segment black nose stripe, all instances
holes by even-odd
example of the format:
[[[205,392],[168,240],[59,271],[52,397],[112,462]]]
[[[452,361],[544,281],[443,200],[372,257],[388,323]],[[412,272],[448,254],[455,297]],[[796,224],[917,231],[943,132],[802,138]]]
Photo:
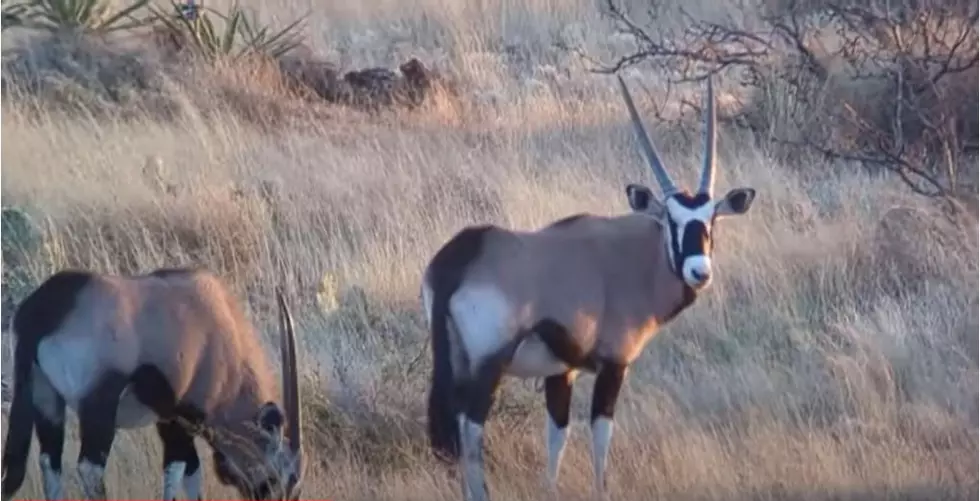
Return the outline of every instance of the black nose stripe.
[[[695,220],[687,223],[683,232],[683,240],[680,246],[681,256],[684,258],[694,255],[702,255],[706,254],[705,244],[708,240],[708,234],[706,226],[702,221]]]

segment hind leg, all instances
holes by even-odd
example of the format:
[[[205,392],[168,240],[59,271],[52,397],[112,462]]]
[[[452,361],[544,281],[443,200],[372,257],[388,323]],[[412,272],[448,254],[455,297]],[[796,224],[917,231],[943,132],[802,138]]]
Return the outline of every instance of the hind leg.
[[[484,426],[494,401],[495,394],[503,375],[505,357],[493,356],[483,362],[479,369],[466,385],[465,404],[459,416],[463,487],[465,499],[473,501],[489,501],[490,498],[485,479],[484,464]]]
[[[199,457],[194,444],[193,438],[182,425],[175,421],[158,422],[157,430],[163,444],[164,468],[164,501],[177,499],[178,487],[183,484],[184,492],[188,499],[195,500],[201,500],[201,466]]]
[[[550,376],[545,379],[545,390],[546,406],[548,414],[546,429],[546,442],[548,451],[547,474],[547,482],[550,490],[556,493],[559,470],[567,438],[572,394],[572,385],[575,376],[574,372],[570,371],[563,374]]]
[[[127,384],[127,379],[118,374],[108,374],[100,382],[80,403],[78,413],[81,439],[79,459],[77,468],[86,497],[90,499],[106,499],[104,476],[106,465],[116,432],[116,415],[118,408],[120,395]]]
[[[62,499],[64,495],[62,484],[62,459],[65,436],[65,415],[66,403],[63,397],[57,393],[40,370],[35,370],[33,374],[33,407],[35,427],[39,444],[39,466],[42,474],[43,488],[45,499],[50,500]]]

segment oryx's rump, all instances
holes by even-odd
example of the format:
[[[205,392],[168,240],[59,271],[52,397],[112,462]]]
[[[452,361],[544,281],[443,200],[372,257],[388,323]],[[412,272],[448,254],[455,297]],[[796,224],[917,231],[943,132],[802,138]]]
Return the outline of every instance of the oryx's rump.
[[[457,386],[453,372],[453,346],[450,335],[449,301],[462,282],[467,265],[480,254],[484,239],[492,226],[469,227],[458,233],[450,243],[444,246],[435,256],[423,279],[422,294],[432,333],[430,339],[434,365],[428,399],[428,430],[431,444],[438,453],[454,459],[459,453],[459,431],[452,395]]]

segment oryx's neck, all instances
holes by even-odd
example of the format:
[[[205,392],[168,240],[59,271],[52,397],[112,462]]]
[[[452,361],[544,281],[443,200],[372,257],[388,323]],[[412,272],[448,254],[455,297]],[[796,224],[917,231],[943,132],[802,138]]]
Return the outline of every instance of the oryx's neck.
[[[227,388],[219,398],[215,398],[205,417],[205,421],[208,426],[217,429],[226,429],[233,430],[237,429],[244,423],[254,422],[259,408],[268,401],[280,402],[280,396],[275,384],[275,380],[269,377],[248,370],[247,365],[237,368],[237,384]]]
[[[641,263],[639,275],[644,282],[639,286],[644,293],[639,295],[647,301],[646,314],[656,326],[662,325],[670,320],[694,301],[696,294],[682,279],[671,256],[668,229],[653,221],[647,221],[647,230],[642,233],[643,237],[639,237],[643,247],[651,250],[646,259],[639,258],[634,262]]]

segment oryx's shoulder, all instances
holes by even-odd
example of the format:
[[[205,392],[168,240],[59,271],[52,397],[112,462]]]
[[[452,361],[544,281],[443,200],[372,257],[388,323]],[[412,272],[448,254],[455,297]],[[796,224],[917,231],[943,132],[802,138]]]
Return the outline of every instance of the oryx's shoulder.
[[[578,213],[560,219],[545,226],[542,230],[551,230],[572,227],[593,221],[601,217],[588,213]]]
[[[578,236],[584,238],[610,238],[614,240],[617,235],[624,237],[634,234],[646,234],[659,232],[659,227],[655,220],[645,215],[633,213],[624,215],[610,216],[582,213],[558,221],[542,228],[538,231],[528,235],[539,236],[546,239],[550,237],[569,237]]]
[[[130,279],[139,282],[154,282],[169,285],[207,285],[225,289],[224,281],[216,274],[209,270],[201,268],[160,268],[144,275],[137,276]]]
[[[231,291],[225,281],[215,273],[209,270],[197,268],[164,268],[143,275],[125,278],[128,286],[145,293],[156,288],[160,299],[175,298],[189,295],[208,302],[216,301],[232,304],[239,304],[233,299]]]

